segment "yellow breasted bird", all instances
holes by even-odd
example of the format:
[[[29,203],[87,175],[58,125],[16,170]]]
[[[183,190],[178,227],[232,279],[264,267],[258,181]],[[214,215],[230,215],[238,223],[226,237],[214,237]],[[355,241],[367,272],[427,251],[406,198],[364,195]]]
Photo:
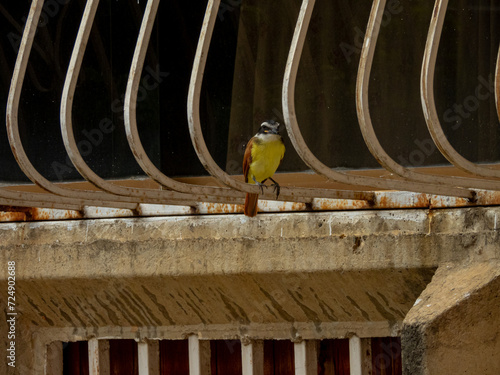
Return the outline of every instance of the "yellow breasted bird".
[[[280,186],[272,177],[280,164],[285,152],[285,148],[282,137],[278,133],[280,124],[272,120],[269,120],[262,123],[257,134],[251,138],[246,147],[243,162],[243,171],[245,178],[245,182],[259,185],[262,193],[264,184],[267,179],[272,180],[277,199],[280,191]],[[251,193],[247,193],[244,208],[244,212],[246,216],[254,217],[257,213],[258,194]]]

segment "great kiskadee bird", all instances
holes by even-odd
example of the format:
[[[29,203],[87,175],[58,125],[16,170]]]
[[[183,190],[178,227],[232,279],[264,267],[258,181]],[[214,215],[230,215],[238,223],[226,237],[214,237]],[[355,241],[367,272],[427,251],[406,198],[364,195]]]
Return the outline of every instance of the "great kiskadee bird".
[[[272,120],[269,120],[262,123],[257,134],[251,138],[247,144],[244,155],[243,164],[243,171],[245,178],[245,182],[259,185],[262,193],[265,181],[269,179],[275,184],[272,184],[277,194],[277,199],[280,191],[280,186],[272,177],[280,164],[285,152],[285,148],[282,137],[278,133],[280,124]],[[256,216],[257,212],[258,194],[251,193],[247,193],[244,208],[244,215],[252,217]]]

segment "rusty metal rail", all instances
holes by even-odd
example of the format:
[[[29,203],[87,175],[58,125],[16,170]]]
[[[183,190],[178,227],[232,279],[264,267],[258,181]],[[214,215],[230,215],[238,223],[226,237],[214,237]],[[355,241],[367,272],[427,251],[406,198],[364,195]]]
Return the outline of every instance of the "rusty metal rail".
[[[211,197],[217,197],[217,201],[229,203],[235,199],[243,199],[244,193],[233,189],[225,188],[204,186],[184,183],[175,180],[162,173],[152,162],[145,151],[139,136],[136,114],[137,97],[141,75],[143,68],[149,42],[160,0],[149,0],[147,4],[136,46],[135,52],[131,66],[125,98],[124,110],[125,124],[125,128],[129,145],[138,163],[148,176],[166,189],[177,191],[189,194],[204,194]]]
[[[379,142],[373,127],[369,112],[368,97],[369,78],[376,44],[385,7],[386,0],[374,0],[361,55],[356,92],[356,100],[360,128],[366,143],[372,154],[384,168],[404,178],[412,184],[419,184],[423,182],[430,185],[434,184],[433,190],[446,194],[461,196],[465,191],[461,192],[454,187],[474,188],[496,190],[500,188],[499,181],[491,181],[472,178],[455,177],[430,175],[416,172],[402,166],[389,156]],[[423,73],[425,77],[422,90],[425,103],[431,105],[435,108],[434,104],[432,79],[428,75]],[[429,73],[434,71],[435,58],[437,49],[430,46],[438,46],[431,41],[427,46],[424,58],[424,67],[431,67],[425,63],[430,60],[429,53],[434,57],[434,63],[430,69],[422,69]],[[433,122],[429,129],[433,135],[434,141],[439,145],[434,137],[433,131],[437,128],[436,124],[439,123],[437,113],[434,109]],[[432,28],[435,23],[431,23],[429,34],[434,34]],[[441,139],[447,139],[440,126],[441,132]],[[423,107],[428,120],[427,108]],[[471,198],[472,191],[467,192]]]
[[[85,161],[78,147],[73,130],[72,115],[73,100],[89,36],[100,0],[87,0],[65,80],[60,107],[61,133],[69,159],[88,184],[86,189],[74,188],[51,182],[35,168],[24,149],[18,122],[19,106],[24,79],[37,27],[45,0],[33,0],[23,33],[12,79],[7,104],[6,126],[10,146],[18,164],[26,175],[39,189],[30,192],[18,186],[0,186],[0,221],[143,215],[143,216],[242,212],[242,203],[245,193],[260,193],[259,187],[245,183],[225,172],[212,157],[203,137],[199,111],[201,89],[206,61],[221,0],[209,0],[198,43],[189,86],[187,116],[192,143],[199,160],[220,186],[182,182],[166,175],[150,160],[143,146],[139,135],[136,111],[139,86],[149,43],[160,0],[148,0],[136,44],[125,93],[124,112],[125,130],[129,146],[138,164],[154,183],[142,186],[128,185],[126,181],[110,181],[98,175]],[[500,204],[500,169],[471,162],[462,157],[450,144],[440,124],[435,105],[433,84],[437,53],[448,0],[436,0],[422,63],[421,86],[422,107],[430,134],[438,149],[455,166],[466,174],[439,175],[420,172],[404,167],[391,158],[381,145],[374,130],[369,110],[368,95],[371,70],[386,0],[374,0],[361,53],[355,97],[360,129],[366,144],[372,155],[389,173],[376,177],[353,171],[340,171],[323,164],[304,141],[295,112],[295,84],[303,48],[314,6],[316,0],[303,0],[297,21],[284,74],[282,90],[283,113],[288,134],[297,153],[314,172],[332,182],[331,186],[311,187],[282,186],[279,202],[270,188],[261,195],[260,210],[267,212],[382,208],[462,207],[473,204]],[[498,116],[500,120],[500,48],[495,71],[495,97]]]
[[[209,0],[205,17],[201,31],[190,82],[188,98],[188,120],[191,137],[195,150],[200,160],[206,169],[216,178],[222,183],[232,188],[249,193],[260,193],[259,186],[243,183],[233,178],[220,168],[210,154],[203,137],[200,120],[199,111],[199,103],[204,70],[215,22],[217,18],[220,0]],[[293,188],[281,187],[280,200],[287,200],[300,201],[316,197],[320,197],[336,199],[356,199],[369,200],[373,198],[373,193],[330,189],[319,189]],[[271,189],[263,194],[263,198],[274,199],[274,194]]]
[[[84,55],[85,50],[97,9],[99,4],[99,0],[88,0],[87,2],[71,59],[68,69],[61,102],[61,132],[66,150],[72,162],[82,176],[91,183],[97,187],[115,196],[115,199],[120,201],[124,199],[146,203],[166,204],[194,205],[198,202],[203,201],[212,202],[237,203],[241,202],[241,197],[229,197],[219,198],[214,195],[188,194],[164,190],[142,189],[120,186],[105,180],[96,174],[86,163],[78,148],[76,140],[74,136],[72,124],[72,104],[79,73]]]
[[[295,113],[294,98],[295,82],[300,58],[307,30],[314,6],[315,0],[304,0],[299,16],[286,69],[283,87],[283,107],[289,136],[295,148],[306,164],[318,173],[335,181],[360,185],[366,185],[378,188],[423,192],[435,194],[451,195],[472,198],[473,192],[451,186],[445,187],[437,185],[438,181],[430,176],[423,175],[419,180],[427,183],[420,183],[418,179],[412,178],[413,173],[396,164],[382,148],[374,132],[369,113],[368,102],[368,85],[375,45],[386,0],[374,2],[363,47],[359,69],[356,100],[358,111],[360,127],[366,143],[368,147],[377,160],[387,169],[406,179],[402,181],[360,176],[335,171],[320,162],[307,146],[300,132]]]
[[[499,46],[497,57],[495,73],[495,100],[498,117],[500,121],[500,48]]]
[[[61,187],[51,182],[38,172],[29,159],[23,147],[18,125],[18,112],[20,97],[30,53],[43,5],[45,0],[33,0],[30,11],[23,34],[15,66],[8,97],[6,121],[7,132],[12,151],[19,165],[27,177],[36,184],[46,191],[62,197],[53,197],[47,200],[47,207],[54,207],[55,202],[66,202],[69,200],[63,198],[69,198],[73,205],[83,206],[92,205],[135,209],[137,205],[134,201],[124,202],[113,202],[112,196],[101,192],[89,192],[88,194]],[[38,199],[42,202],[45,200],[42,196],[38,195]]]
[[[500,178],[500,170],[493,167],[480,165],[472,162],[463,157],[459,152],[455,150],[448,140],[443,130],[438,117],[434,101],[433,89],[434,73],[438,49],[445,16],[448,3],[448,0],[436,0],[426,45],[426,50],[422,67],[421,84],[422,104],[428,128],[434,142],[443,155],[455,166],[460,169],[475,176],[490,178]],[[493,185],[484,188],[495,190],[500,190],[500,180],[492,181],[484,180]],[[495,81],[498,82],[498,62],[497,64]],[[498,104],[498,93],[496,93],[497,101]]]

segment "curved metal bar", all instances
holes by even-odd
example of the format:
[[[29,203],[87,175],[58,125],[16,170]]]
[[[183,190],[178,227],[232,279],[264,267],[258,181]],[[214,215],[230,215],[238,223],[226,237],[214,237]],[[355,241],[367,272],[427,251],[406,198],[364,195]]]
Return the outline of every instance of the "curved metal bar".
[[[415,172],[402,166],[389,156],[379,142],[375,133],[371,119],[368,99],[369,81],[373,60],[374,54],[386,1],[387,0],[374,0],[360,59],[356,90],[357,106],[358,117],[361,131],[364,139],[370,151],[381,165],[389,171],[415,183],[419,183],[432,184],[446,191],[457,187],[485,189],[495,189],[499,185],[494,181],[489,181],[480,179],[457,177],[439,176]],[[473,191],[467,191],[468,194],[474,195]]]
[[[66,150],[71,160],[81,175],[91,183],[101,189],[118,196],[116,199],[122,199],[125,197],[147,203],[194,205],[199,201],[220,202],[222,199],[211,196],[198,194],[198,195],[187,194],[165,190],[142,189],[120,186],[105,180],[96,174],[86,163],[80,153],[74,135],[72,121],[72,109],[74,94],[87,43],[91,30],[99,3],[99,0],[88,0],[83,15],[82,20],[75,43],[67,73],[62,95],[60,116],[61,122],[61,132]],[[225,198],[224,201],[231,203],[241,203],[242,197],[238,198]]]
[[[23,147],[19,132],[18,121],[18,116],[19,102],[27,66],[37,27],[38,22],[44,2],[44,0],[33,0],[23,34],[20,47],[15,65],[7,103],[6,125],[9,142],[13,153],[20,167],[29,179],[46,191],[63,197],[72,198],[71,200],[63,199],[60,197],[51,198],[46,201],[54,203],[59,200],[68,202],[70,201],[78,205],[88,205],[125,208],[134,208],[138,205],[130,199],[128,202],[118,202],[114,196],[100,192],[65,189],[49,181],[38,172],[34,167],[27,156]],[[44,201],[40,195],[36,195],[38,200]]]
[[[499,47],[496,64],[495,77],[495,99],[497,114],[500,121],[500,47]]]
[[[428,129],[434,142],[442,154],[454,165],[464,171],[473,175],[491,178],[500,178],[500,170],[491,168],[474,163],[466,159],[459,153],[454,148],[448,140],[442,128],[437,112],[434,99],[434,77],[435,67],[440,40],[448,3],[448,0],[436,0],[431,22],[427,38],[425,53],[422,66],[421,79],[421,85],[422,105]],[[495,184],[489,189],[500,190],[500,181],[492,181],[488,184]],[[496,80],[498,80],[498,62],[497,64]]]
[[[167,176],[160,171],[149,158],[143,147],[138,131],[136,112],[137,102],[137,96],[149,42],[160,0],[148,0],[131,66],[126,92],[124,106],[124,116],[125,128],[128,142],[136,160],[141,167],[148,175],[152,179],[165,188],[185,193],[214,195],[220,197],[244,198],[244,193],[233,189],[216,187],[210,187],[179,182]]]
[[[200,95],[206,61],[220,0],[209,0],[201,31],[194,62],[189,89],[188,100],[188,117],[189,129],[193,145],[198,156],[205,169],[222,183],[228,186],[241,191],[260,194],[260,190],[258,186],[245,183],[236,180],[229,175],[219,167],[212,157],[206,145],[200,124],[199,109]],[[292,200],[296,201],[301,198],[325,197],[332,198],[372,200],[375,194],[369,192],[361,192],[324,189],[293,188],[281,187],[280,200]],[[263,199],[275,199],[274,194],[266,191],[262,196]]]
[[[295,111],[295,85],[298,68],[309,23],[313,10],[314,0],[303,0],[286,67],[283,86],[283,110],[288,133],[291,140],[297,152],[304,162],[319,174],[329,179],[345,183],[369,186],[385,189],[394,189],[420,192],[443,195],[453,195],[465,197],[472,197],[470,192],[462,189],[450,188],[444,188],[440,186],[397,180],[387,180],[378,178],[353,175],[335,171],[324,164],[314,155],[308,147],[300,131]]]

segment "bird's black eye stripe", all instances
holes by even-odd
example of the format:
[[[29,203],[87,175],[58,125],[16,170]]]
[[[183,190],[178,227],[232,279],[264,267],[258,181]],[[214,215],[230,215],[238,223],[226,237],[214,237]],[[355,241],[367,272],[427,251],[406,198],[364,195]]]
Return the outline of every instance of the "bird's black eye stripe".
[[[259,130],[259,133],[266,133],[264,134],[271,133],[277,133],[277,129],[279,129],[279,123],[274,122],[274,124],[272,124],[269,122],[264,122],[261,126]]]

